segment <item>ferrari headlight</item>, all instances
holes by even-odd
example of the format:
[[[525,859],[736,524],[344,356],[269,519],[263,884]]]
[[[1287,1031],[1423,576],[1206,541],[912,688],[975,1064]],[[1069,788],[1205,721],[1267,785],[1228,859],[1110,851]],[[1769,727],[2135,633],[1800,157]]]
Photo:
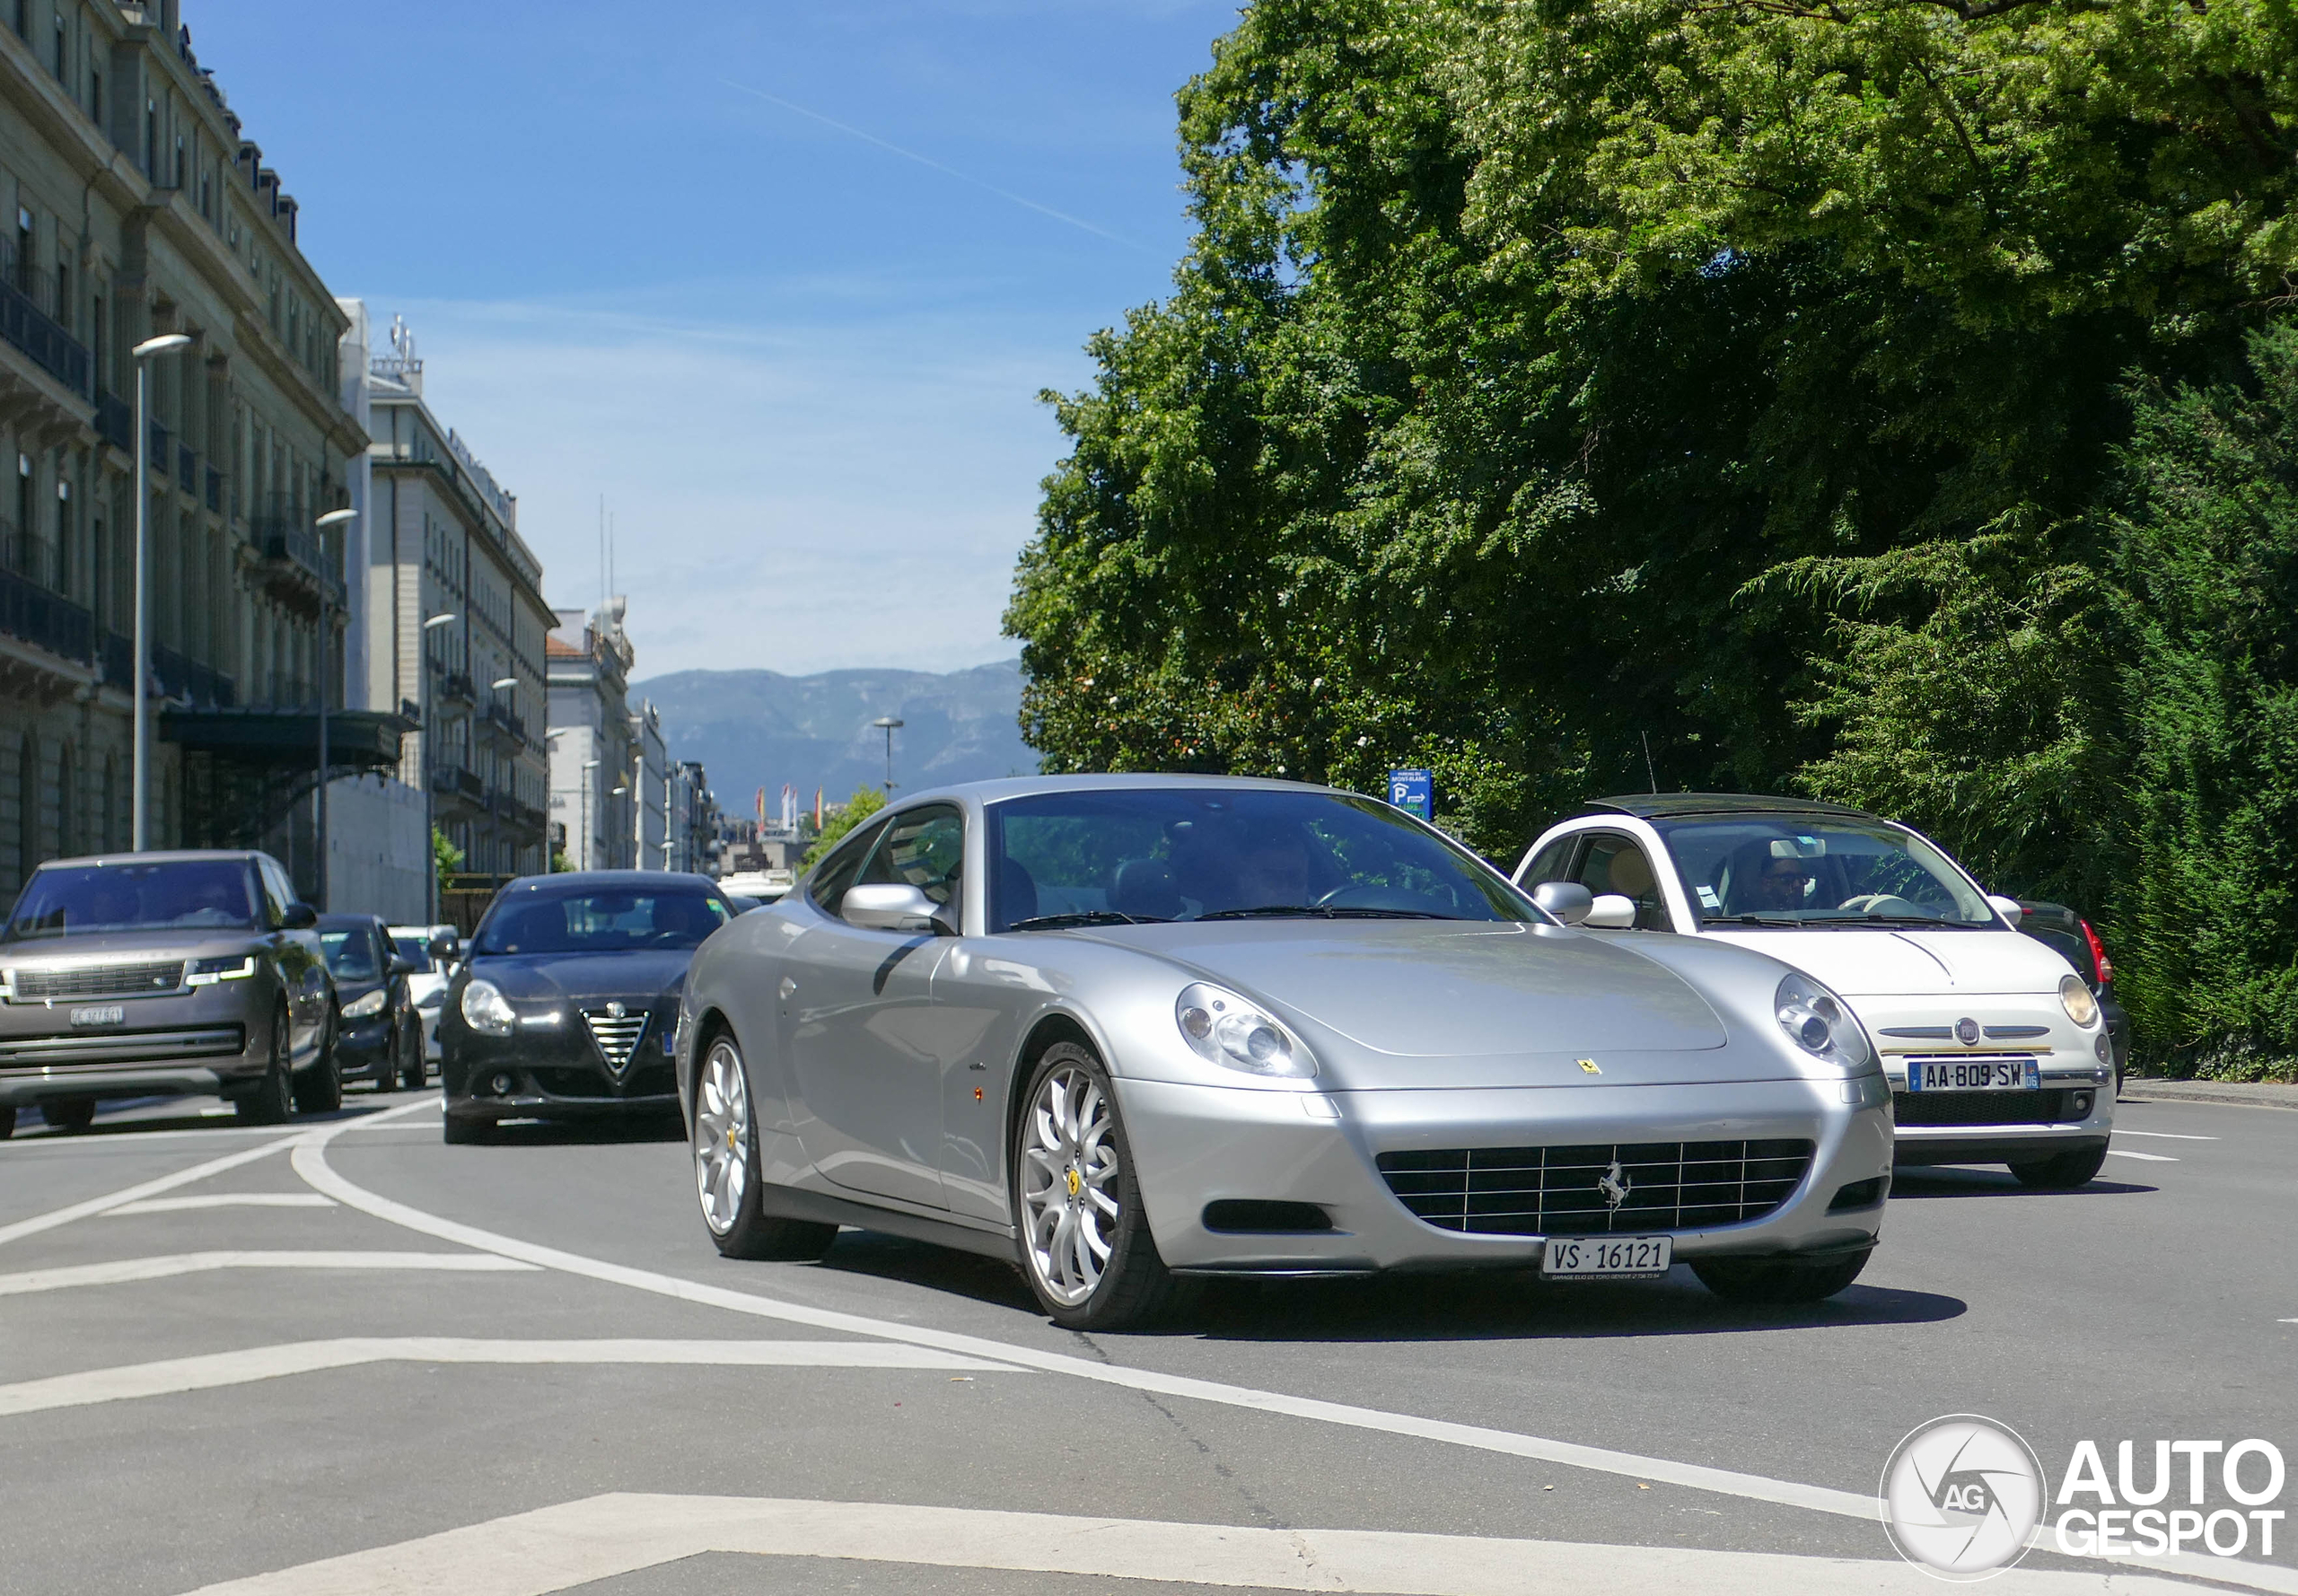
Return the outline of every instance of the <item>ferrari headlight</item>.
[[[1782,1030],[1804,1051],[1856,1072],[1872,1067],[1875,1058],[1861,1024],[1836,995],[1812,978],[1799,972],[1787,975],[1776,989],[1775,1012]]]
[[[342,1010],[343,1018],[354,1020],[371,1018],[382,1013],[388,1002],[389,994],[386,988],[377,988],[350,1004]]]
[[[1185,1039],[1197,1055],[1224,1067],[1264,1076],[1311,1079],[1318,1073],[1315,1060],[1305,1047],[1283,1024],[1232,991],[1205,983],[1192,983],[1182,990],[1176,1003],[1176,1022]]]
[[[517,1018],[515,1012],[496,986],[483,979],[473,979],[468,983],[461,995],[460,1006],[462,1017],[471,1029],[484,1035],[501,1037],[512,1035]]]
[[[2100,1016],[2099,1005],[2088,985],[2077,975],[2070,973],[2061,978],[2059,985],[2059,995],[2062,1004],[2069,1018],[2079,1027],[2087,1029],[2098,1023]]]

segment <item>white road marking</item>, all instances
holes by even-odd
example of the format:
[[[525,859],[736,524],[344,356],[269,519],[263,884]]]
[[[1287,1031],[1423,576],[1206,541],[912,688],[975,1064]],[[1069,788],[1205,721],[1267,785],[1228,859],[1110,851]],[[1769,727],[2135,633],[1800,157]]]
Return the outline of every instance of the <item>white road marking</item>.
[[[594,1258],[519,1240],[426,1213],[358,1187],[330,1168],[325,1148],[343,1127],[317,1127],[293,1150],[293,1168],[307,1183],[344,1205],[423,1233],[583,1276],[680,1300],[841,1333],[874,1337],[1132,1389],[1437,1442],[1875,1521],[1881,1504],[1872,1495],[1566,1442],[1097,1362],[971,1336],[797,1304]],[[2156,1561],[2161,1570],[2298,1596],[2298,1572],[2190,1553]]]
[[[491,1253],[434,1253],[348,1250],[210,1250],[102,1262],[0,1275],[0,1296],[24,1294],[75,1287],[146,1281],[216,1270],[241,1268],[476,1272],[525,1272],[539,1267]]]
[[[314,1192],[261,1192],[152,1198],[131,1202],[107,1210],[104,1216],[114,1217],[238,1206],[273,1207],[332,1207],[337,1206],[329,1199]]]
[[[204,1586],[191,1596],[396,1596],[435,1592],[464,1596],[541,1596],[712,1552],[1160,1581],[1180,1585],[1427,1596],[1550,1596],[1557,1591],[1622,1591],[1653,1596],[1935,1596],[1939,1583],[1905,1562],[1354,1530],[1289,1530],[941,1507],[612,1493],[261,1575]],[[2014,1569],[1989,1579],[1987,1589],[2011,1596],[2172,1596],[2196,1588],[2118,1569],[2114,1574]]]
[[[0,1416],[232,1386],[290,1375],[387,1361],[507,1364],[641,1364],[941,1370],[960,1369],[1023,1372],[999,1364],[909,1346],[856,1342],[684,1340],[668,1339],[528,1340],[420,1337],[350,1337],[300,1342],[101,1369],[0,1386]]]
[[[0,1227],[0,1245],[138,1200],[149,1198],[246,1164],[274,1153],[296,1136],[295,1132],[278,1133],[264,1143],[165,1176]]]
[[[2109,1155],[2146,1162],[2181,1162],[2177,1157],[2110,1147],[2107,1151]]]
[[[2115,1126],[2110,1133],[2115,1136],[2135,1136],[2165,1139],[2175,1139],[2193,1141],[2215,1141],[2222,1139],[2216,1136],[2180,1133],[2169,1133],[2131,1129]]]

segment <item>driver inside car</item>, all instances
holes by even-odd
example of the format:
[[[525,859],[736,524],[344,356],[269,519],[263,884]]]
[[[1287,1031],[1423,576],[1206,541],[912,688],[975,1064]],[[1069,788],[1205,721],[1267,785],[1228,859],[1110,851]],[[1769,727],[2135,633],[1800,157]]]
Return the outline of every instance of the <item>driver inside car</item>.
[[[1804,909],[1812,880],[1803,861],[1793,855],[1775,855],[1768,839],[1743,847],[1732,870],[1730,913],[1776,913]]]

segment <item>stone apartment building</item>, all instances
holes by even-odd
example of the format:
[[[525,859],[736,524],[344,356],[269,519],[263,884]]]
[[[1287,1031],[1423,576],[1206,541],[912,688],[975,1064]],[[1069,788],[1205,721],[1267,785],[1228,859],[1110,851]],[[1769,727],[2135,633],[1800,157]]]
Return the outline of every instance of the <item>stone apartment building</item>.
[[[399,778],[428,794],[433,824],[463,854],[464,885],[480,889],[549,869],[546,643],[556,618],[541,593],[542,566],[517,531],[517,504],[452,430],[443,425],[424,401],[422,361],[404,329],[395,326],[389,350],[370,359],[364,399],[373,441],[367,453],[364,627],[368,697],[421,728],[404,740]]]
[[[138,494],[148,501],[157,713],[152,809],[154,844],[262,844],[283,855],[302,882],[313,873],[316,696],[322,679],[342,705],[341,637],[351,599],[340,562],[343,539],[315,535],[315,517],[346,502],[346,468],[367,445],[339,390],[338,344],[346,320],[296,245],[297,207],[194,52],[174,0],[0,0],[0,460],[8,480],[0,488],[0,890],[13,891],[39,859],[128,842],[134,514]],[[405,723],[390,707],[338,714],[331,740],[338,773],[394,768]],[[134,481],[134,346],[164,331],[188,335],[187,351],[152,359],[146,478]]]
[[[562,828],[568,867],[578,870],[630,868],[638,864],[640,803],[631,785],[638,753],[637,726],[627,705],[628,675],[636,657],[623,626],[627,601],[618,598],[594,612],[562,608],[547,645],[550,758],[549,818],[554,826]],[[659,852],[649,864],[659,868]]]

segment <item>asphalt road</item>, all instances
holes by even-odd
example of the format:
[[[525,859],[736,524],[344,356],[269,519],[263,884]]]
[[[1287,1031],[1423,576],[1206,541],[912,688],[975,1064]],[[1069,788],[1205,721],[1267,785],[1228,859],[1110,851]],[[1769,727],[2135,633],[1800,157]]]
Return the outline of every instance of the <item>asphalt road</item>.
[[[2271,1439],[2298,1463],[2297,1112],[2126,1101],[2104,1179],[2079,1195],[2029,1195],[1997,1171],[1903,1172],[1875,1259],[1849,1293],[1809,1310],[1732,1307],[1678,1270],[1664,1282],[1569,1286],[1497,1275],[1215,1289],[1162,1334],[1087,1337],[1052,1328],[1001,1265],[850,1230],[819,1266],[728,1263],[708,1246],[674,1126],[578,1135],[527,1126],[496,1147],[443,1146],[434,1098],[355,1096],[341,1116],[254,1132],[183,1103],[127,1108],[79,1137],[20,1131],[0,1157],[0,1591],[26,1592],[1145,1592],[1197,1588],[1400,1591],[1929,1591],[1864,1511],[1892,1445],[1934,1416],[1980,1413],[2023,1433],[2056,1482],[2077,1442],[2137,1439],[2145,1474],[2153,1438]],[[2163,1567],[2042,1551],[1991,1590],[2134,1590]],[[2298,1592],[2298,1557],[2279,1536],[2271,1557],[2180,1564],[2247,1588]]]

